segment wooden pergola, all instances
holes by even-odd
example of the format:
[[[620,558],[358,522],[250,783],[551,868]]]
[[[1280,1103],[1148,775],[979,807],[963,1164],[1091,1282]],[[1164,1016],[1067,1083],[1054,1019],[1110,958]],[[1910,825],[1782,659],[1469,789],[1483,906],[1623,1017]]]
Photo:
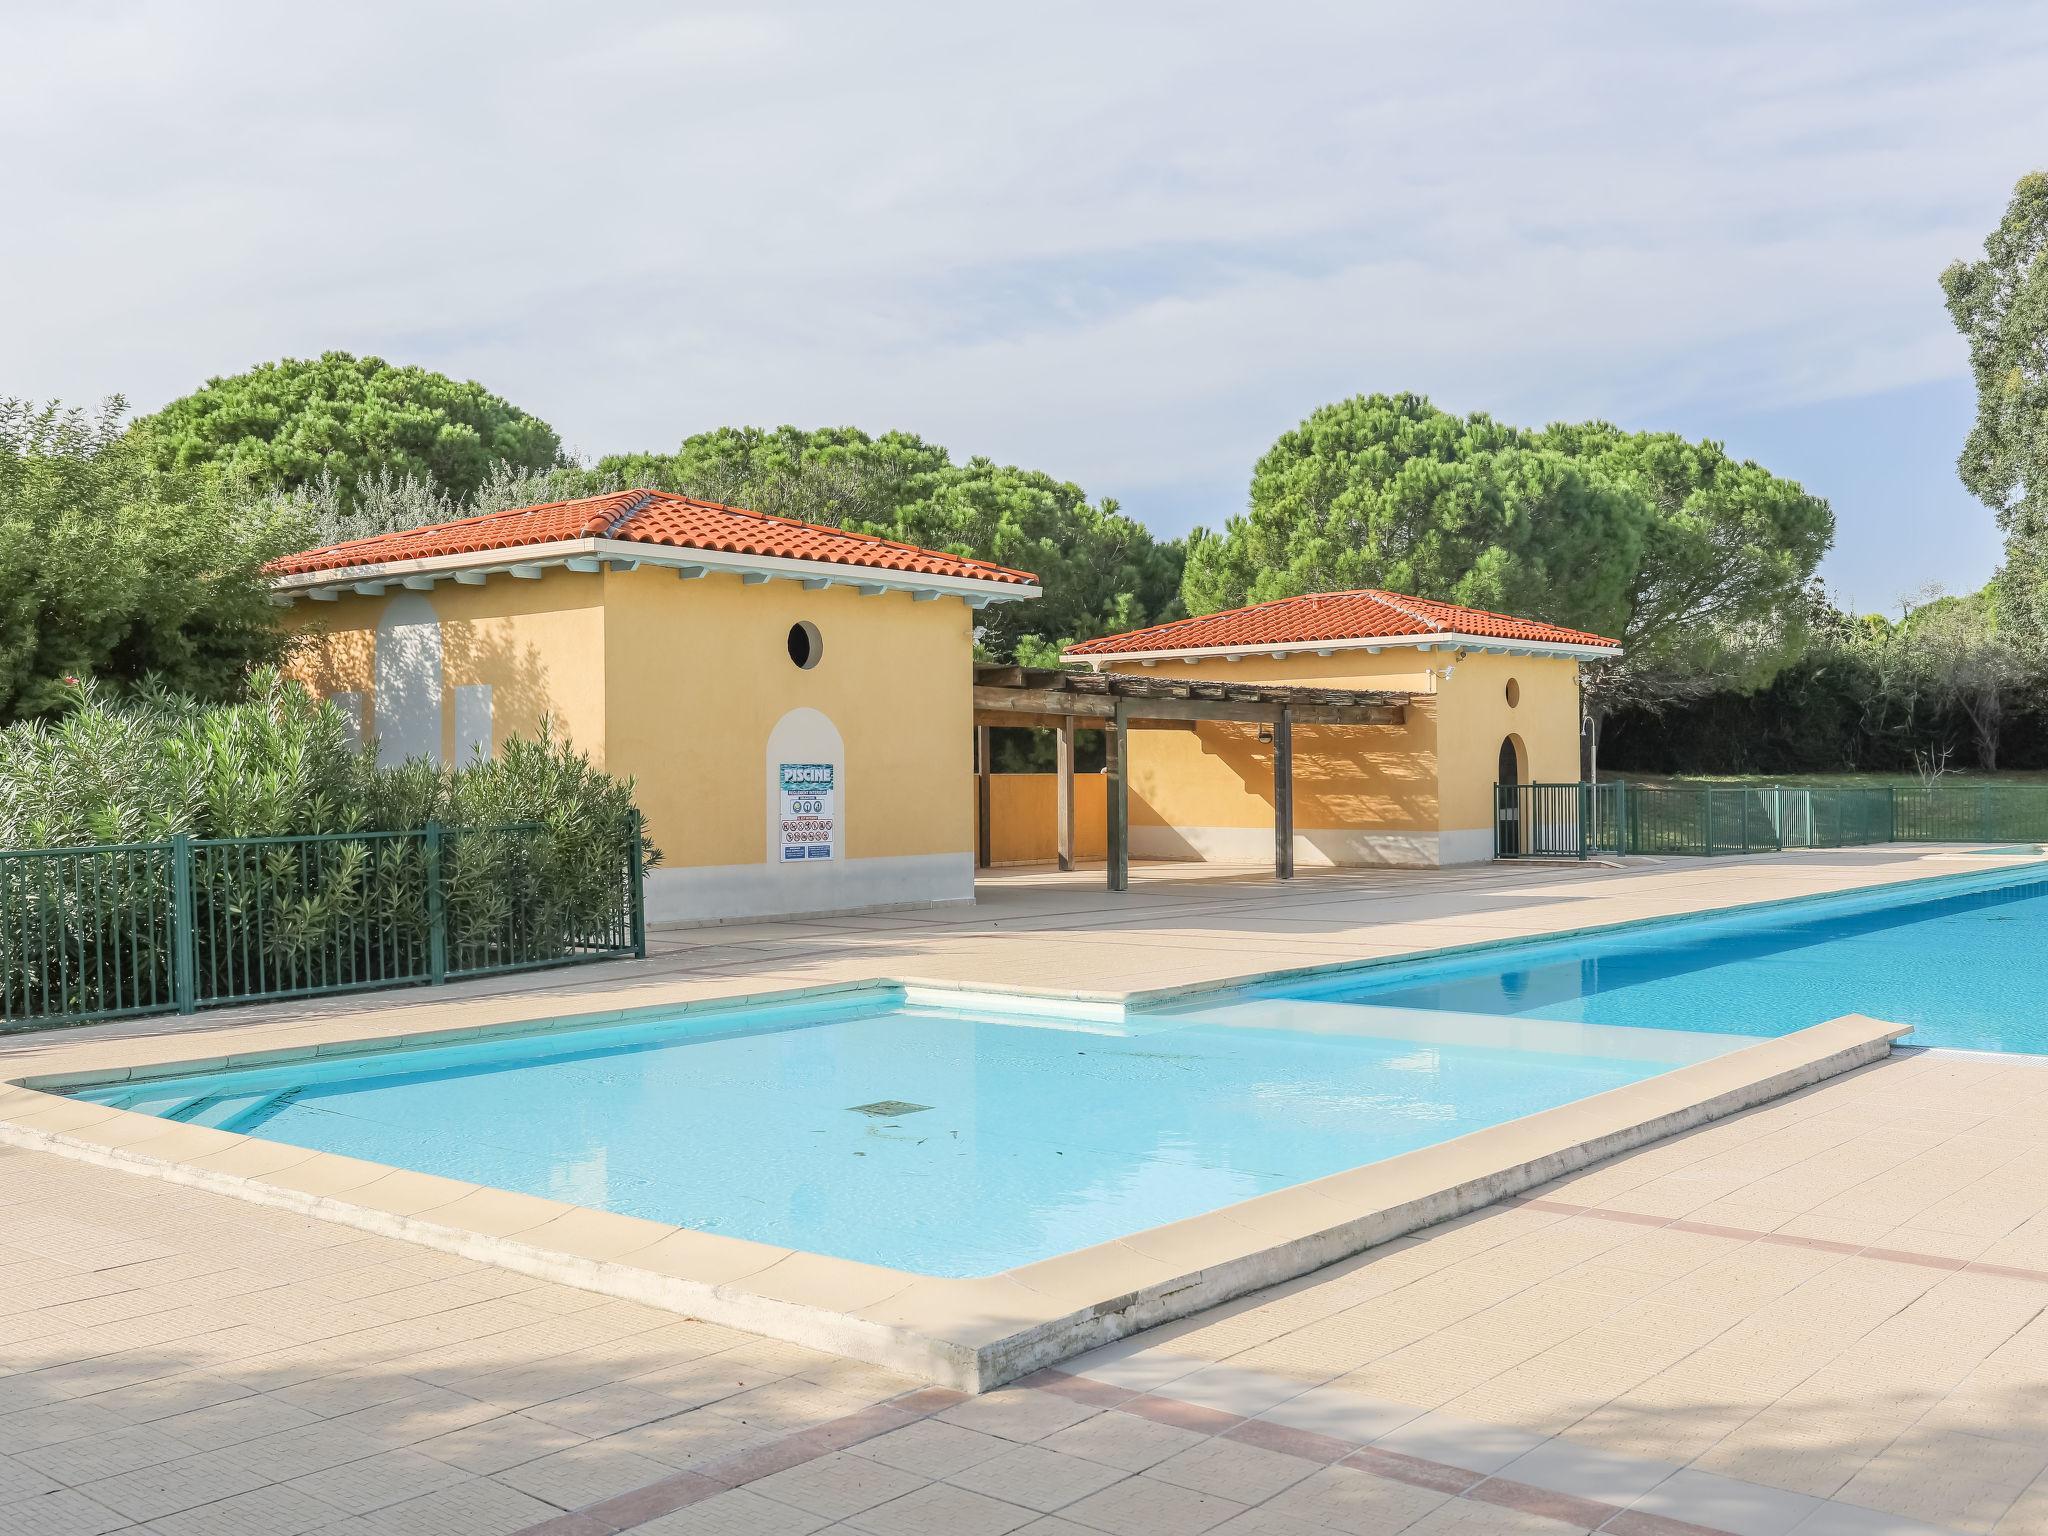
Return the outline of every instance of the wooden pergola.
[[[1202,720],[1268,725],[1274,748],[1273,788],[1276,876],[1293,877],[1293,730],[1294,725],[1397,726],[1404,723],[1409,694],[1306,686],[1255,684],[979,664],[974,678],[979,864],[990,864],[990,729],[999,727],[1052,729],[1056,734],[1058,858],[1062,871],[1074,868],[1074,758],[1077,731],[1105,731],[1108,889],[1128,889],[1129,847],[1128,732],[1134,729],[1194,729]]]

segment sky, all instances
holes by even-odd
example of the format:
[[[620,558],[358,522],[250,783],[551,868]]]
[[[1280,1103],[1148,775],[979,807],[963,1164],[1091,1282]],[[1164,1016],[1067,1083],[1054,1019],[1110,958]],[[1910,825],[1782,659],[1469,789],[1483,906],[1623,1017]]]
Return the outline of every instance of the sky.
[[[1392,4],[944,4],[424,3],[303,6],[0,0],[0,393],[88,402],[119,391],[140,411],[262,361],[338,348],[472,377],[548,421],[581,453],[661,449],[718,424],[892,427],[1072,480],[1168,535],[1239,513],[1258,454],[1322,402],[1403,388],[1524,425],[1589,417],[1719,439],[1831,500],[1839,530],[1823,576],[1854,607],[1884,610],[1930,583],[1971,590],[1996,566],[1998,533],[1952,472],[1973,409],[1964,348],[1942,309],[1938,272],[1978,253],[2020,174],[2048,164],[2048,8],[2021,0]]]

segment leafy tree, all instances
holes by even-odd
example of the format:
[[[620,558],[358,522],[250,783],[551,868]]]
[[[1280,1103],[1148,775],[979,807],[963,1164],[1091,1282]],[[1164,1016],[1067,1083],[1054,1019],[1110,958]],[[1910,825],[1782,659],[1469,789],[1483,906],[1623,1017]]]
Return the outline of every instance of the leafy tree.
[[[1191,538],[1183,596],[1190,611],[1203,612],[1307,592],[1373,587],[1544,618],[1610,634],[1620,629],[1642,540],[1642,505],[1527,434],[1482,415],[1455,418],[1418,395],[1362,396],[1321,408],[1275,443],[1254,469],[1248,514],[1230,520],[1223,533]]]
[[[984,612],[980,643],[985,654],[1051,665],[1066,643],[1177,616],[1181,569],[1180,545],[1160,542],[1108,500],[1091,504],[1079,486],[979,457],[956,466],[944,448],[900,431],[873,437],[850,426],[806,431],[786,426],[775,429],[725,428],[688,438],[674,455],[616,456],[600,460],[591,473],[607,482],[660,487],[755,510],[923,545],[1038,573],[1046,594],[1034,602],[993,606]]]
[[[2008,539],[2007,575],[1998,594],[2015,628],[2036,641],[2048,639],[2048,491],[2048,172],[2035,172],[2020,179],[2003,220],[1986,240],[1984,260],[1952,263],[1940,276],[1948,311],[1968,345],[1978,404],[1977,417],[1957,464],[1964,486],[1996,512]]]
[[[1807,588],[1833,537],[1833,515],[1826,501],[1750,462],[1733,460],[1716,442],[1691,443],[1670,433],[1627,433],[1605,422],[1550,426],[1540,440],[1640,500],[1646,512],[1636,565],[1627,585],[1623,618],[1614,632],[1624,643],[1624,660],[1600,679],[1598,691],[1609,702],[1650,702],[1693,694],[1705,687],[1759,688],[1804,650],[1810,613]]]
[[[310,485],[326,474],[350,498],[360,482],[377,475],[415,479],[462,503],[473,497],[497,464],[544,471],[564,462],[560,442],[552,427],[471,382],[459,382],[439,373],[332,350],[316,360],[284,359],[232,377],[217,378],[136,424],[163,469],[227,465],[258,487],[282,490]]]
[[[299,541],[303,525],[282,509],[249,500],[233,477],[164,470],[122,425],[122,402],[110,401],[97,415],[8,399],[0,402],[0,722],[45,714],[72,700],[80,683],[97,677],[126,682],[150,676],[204,698],[235,693],[250,665],[276,658],[283,646],[260,566]]]
[[[2008,715],[2014,712],[2033,679],[2024,652],[2000,631],[1989,591],[1961,597],[1936,594],[1910,613],[1898,629],[1898,643],[1908,656],[1905,671],[1915,689],[1923,693],[1938,714],[1961,717],[1968,724],[1979,766],[1987,772],[1998,769],[2001,743]]]
[[[1587,692],[1595,742],[1599,721],[1613,708],[1701,698],[1722,687],[1759,688],[1803,649],[1807,619],[1806,587],[1833,534],[1826,502],[1715,445],[1594,422],[1527,432],[1479,415],[1456,418],[1416,395],[1364,396],[1323,407],[1275,444],[1254,470],[1249,511],[1217,533],[1191,537],[1183,599],[1196,613],[1310,591],[1378,587],[1549,620],[1621,639],[1625,659],[1594,671]]]
[[[619,478],[623,483],[675,489],[708,500],[829,526],[879,530],[891,524],[902,507],[919,498],[929,478],[951,468],[948,451],[909,433],[887,432],[876,438],[852,427],[805,430],[786,425],[775,429],[725,427],[689,437],[674,455],[643,454],[610,456],[597,462],[595,473]]]
[[[924,496],[899,510],[892,524],[867,531],[1036,573],[1044,594],[1032,602],[997,604],[983,611],[981,641],[984,652],[1034,665],[1054,665],[1065,645],[1177,616],[1181,561],[1178,545],[1158,543],[1142,525],[1123,515],[1112,499],[1091,505],[1079,486],[978,458],[930,477]]]

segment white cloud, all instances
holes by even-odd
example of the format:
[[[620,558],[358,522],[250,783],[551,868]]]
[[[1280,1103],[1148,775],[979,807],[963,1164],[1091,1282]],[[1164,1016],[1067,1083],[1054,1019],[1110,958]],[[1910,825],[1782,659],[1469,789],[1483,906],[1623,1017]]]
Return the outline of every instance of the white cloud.
[[[0,188],[12,227],[0,250],[2,388],[82,399],[119,389],[148,409],[214,373],[337,345],[472,375],[550,419],[584,451],[660,447],[724,421],[904,425],[957,448],[1045,466],[1144,511],[1145,486],[1240,485],[1256,452],[1319,401],[1358,389],[1412,387],[1516,420],[1602,413],[1631,424],[1855,396],[1961,372],[1934,278],[1944,261],[1972,251],[2048,138],[2048,11],[1993,3],[1634,4],[923,5],[583,6],[471,3],[0,8]]]

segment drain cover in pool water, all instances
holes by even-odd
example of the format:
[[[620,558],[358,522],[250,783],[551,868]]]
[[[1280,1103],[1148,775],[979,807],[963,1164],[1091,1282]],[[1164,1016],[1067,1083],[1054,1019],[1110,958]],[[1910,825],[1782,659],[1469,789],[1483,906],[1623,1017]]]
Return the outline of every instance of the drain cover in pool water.
[[[929,1110],[930,1106],[903,1101],[887,1100],[849,1107],[851,1111],[879,1118],[892,1118]]]

